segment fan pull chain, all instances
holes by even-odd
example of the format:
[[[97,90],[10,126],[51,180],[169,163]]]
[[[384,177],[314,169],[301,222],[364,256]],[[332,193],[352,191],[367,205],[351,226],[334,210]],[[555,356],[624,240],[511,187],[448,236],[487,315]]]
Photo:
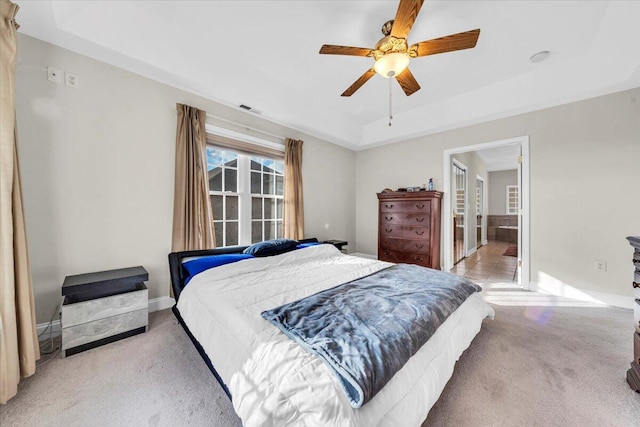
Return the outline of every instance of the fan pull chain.
[[[392,78],[388,78],[389,84],[389,121],[388,126],[391,126],[392,124],[392,117],[393,119],[392,112]]]

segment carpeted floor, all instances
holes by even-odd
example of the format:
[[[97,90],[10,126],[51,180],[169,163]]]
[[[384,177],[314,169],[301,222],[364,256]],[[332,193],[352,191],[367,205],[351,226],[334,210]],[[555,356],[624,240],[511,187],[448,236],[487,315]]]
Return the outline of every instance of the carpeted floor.
[[[625,374],[632,357],[632,310],[603,307],[582,307],[569,301],[497,286],[484,292],[496,310],[496,320],[485,320],[483,329],[459,361],[453,376],[423,426],[640,426],[640,395],[631,391],[625,381]],[[229,401],[169,310],[150,314],[150,329],[147,333],[63,359],[57,358],[38,369],[37,374],[21,383],[19,395],[0,408],[0,426],[241,426]]]

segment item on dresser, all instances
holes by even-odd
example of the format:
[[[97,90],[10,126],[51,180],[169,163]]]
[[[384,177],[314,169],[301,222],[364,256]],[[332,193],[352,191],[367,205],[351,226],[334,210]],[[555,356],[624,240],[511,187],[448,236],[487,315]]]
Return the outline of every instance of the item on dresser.
[[[416,264],[440,270],[440,240],[442,192],[434,191],[421,191],[419,192],[398,192],[378,193],[379,207],[378,260],[400,263]]]
[[[61,309],[62,347],[61,353],[63,358],[67,356],[137,334],[146,332],[148,324],[148,291],[144,281],[148,281],[148,272],[141,266],[76,275],[66,276],[62,288],[63,301]]]
[[[635,268],[632,285],[634,289],[634,336],[633,341],[634,357],[631,363],[631,368],[627,372],[627,381],[630,387],[636,392],[640,392],[640,236],[631,236],[626,238],[635,249],[632,261]]]

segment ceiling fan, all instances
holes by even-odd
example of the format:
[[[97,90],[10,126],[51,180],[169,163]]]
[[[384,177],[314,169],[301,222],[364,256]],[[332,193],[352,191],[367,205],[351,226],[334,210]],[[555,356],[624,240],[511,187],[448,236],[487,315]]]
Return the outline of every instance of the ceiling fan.
[[[409,45],[407,41],[407,37],[416,19],[424,0],[400,0],[394,20],[387,21],[382,28],[383,38],[379,40],[373,49],[367,48],[333,45],[322,45],[319,54],[348,55],[352,56],[371,57],[375,58],[375,64],[355,81],[355,82],[340,95],[347,97],[354,93],[376,73],[386,78],[395,78],[398,82],[407,96],[411,95],[421,88],[407,66],[412,58],[472,48],[476,45],[480,29],[472,30]]]

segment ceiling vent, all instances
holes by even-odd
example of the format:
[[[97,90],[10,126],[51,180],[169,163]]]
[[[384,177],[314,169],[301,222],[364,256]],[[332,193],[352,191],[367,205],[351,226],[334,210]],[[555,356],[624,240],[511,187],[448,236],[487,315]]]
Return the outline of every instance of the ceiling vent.
[[[255,114],[260,114],[263,112],[252,107],[248,106],[244,104],[240,104],[239,107],[240,108],[251,112]]]

